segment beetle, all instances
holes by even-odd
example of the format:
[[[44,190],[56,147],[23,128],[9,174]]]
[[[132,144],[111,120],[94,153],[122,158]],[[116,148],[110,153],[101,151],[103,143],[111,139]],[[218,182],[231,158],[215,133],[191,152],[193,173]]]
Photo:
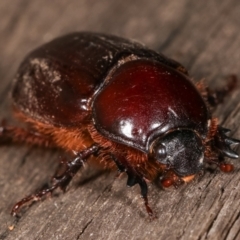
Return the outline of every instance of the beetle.
[[[23,142],[48,148],[57,147],[73,155],[71,161],[65,163],[65,169],[63,173],[55,175],[51,186],[27,197],[15,204],[11,214],[16,215],[21,207],[29,202],[38,200],[58,188],[65,190],[73,177],[89,158],[95,158],[98,162],[103,161],[107,164],[111,162],[115,164],[120,172],[124,172],[128,175],[127,186],[139,184],[147,212],[152,217],[153,212],[148,203],[148,193],[146,180],[152,181],[157,178],[161,179],[163,187],[176,186],[191,179],[198,174],[202,172],[206,164],[216,164],[223,172],[229,172],[233,169],[232,165],[225,162],[224,157],[238,158],[238,154],[231,149],[231,145],[237,145],[240,141],[225,135],[229,130],[219,126],[217,119],[211,116],[211,106],[220,102],[224,95],[232,89],[234,84],[230,84],[224,89],[213,92],[200,83],[195,85],[191,80],[186,69],[181,64],[134,41],[115,36],[88,32],[78,32],[57,38],[31,52],[21,64],[15,78],[12,93],[13,106],[17,117],[26,124],[27,128],[22,128],[15,126],[2,125],[0,138],[16,142]]]

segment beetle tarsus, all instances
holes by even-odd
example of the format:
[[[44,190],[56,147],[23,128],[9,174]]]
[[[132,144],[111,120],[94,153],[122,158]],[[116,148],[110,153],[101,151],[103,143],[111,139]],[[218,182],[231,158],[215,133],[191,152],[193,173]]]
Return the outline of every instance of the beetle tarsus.
[[[41,198],[49,193],[51,193],[59,186],[51,186],[53,187],[42,190],[35,194],[30,195],[18,202],[13,206],[11,213],[11,215],[16,216],[17,216],[17,213],[21,207],[27,203],[33,202],[41,200]]]
[[[41,190],[35,194],[30,195],[27,197],[16,203],[13,207],[11,213],[13,216],[17,216],[17,213],[22,206],[33,201],[38,201],[42,199],[42,197],[46,196],[47,194],[52,193],[55,189],[59,188],[65,191],[67,186],[75,175],[87,160],[89,156],[93,154],[99,150],[99,145],[95,144],[90,147],[77,154],[75,158],[71,161],[70,161],[66,164],[67,168],[66,169],[62,175],[53,177],[53,182],[51,187]]]

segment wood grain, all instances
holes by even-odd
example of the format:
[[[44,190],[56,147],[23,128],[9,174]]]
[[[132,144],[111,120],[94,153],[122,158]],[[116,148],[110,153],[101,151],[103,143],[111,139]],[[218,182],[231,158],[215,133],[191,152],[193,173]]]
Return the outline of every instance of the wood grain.
[[[10,209],[15,202],[45,184],[54,173],[58,160],[59,153],[25,146],[0,146],[0,188],[1,192],[0,211],[0,239],[105,239],[219,239],[235,240],[240,239],[240,167],[239,160],[234,160],[235,170],[232,174],[221,173],[217,170],[209,171],[191,183],[176,189],[163,190],[154,185],[150,185],[150,203],[158,214],[158,219],[152,222],[148,222],[138,187],[126,188],[126,176],[116,179],[114,174],[87,166],[76,178],[67,192],[55,194],[52,198],[33,205],[17,220],[10,216]],[[195,81],[205,78],[207,83],[212,87],[224,85],[226,75],[234,73],[240,76],[240,2],[236,0],[220,1],[216,0],[202,1],[180,0],[176,1],[158,0],[118,1],[104,0],[100,1],[88,0],[79,1],[72,0],[49,1],[45,0],[14,0],[10,1],[0,1],[0,82],[0,117],[10,118],[11,112],[9,94],[12,80],[19,64],[26,54],[35,47],[57,36],[74,31],[88,30],[109,33],[129,38],[134,38],[180,62],[188,68]],[[239,122],[240,118],[240,83],[236,89],[214,113],[225,127],[232,129],[231,135],[240,138]]]

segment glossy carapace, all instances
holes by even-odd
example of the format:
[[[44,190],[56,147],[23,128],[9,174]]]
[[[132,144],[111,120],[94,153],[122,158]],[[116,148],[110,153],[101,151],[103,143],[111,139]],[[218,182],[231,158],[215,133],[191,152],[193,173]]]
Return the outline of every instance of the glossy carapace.
[[[204,169],[205,164],[216,164],[225,172],[232,170],[232,165],[225,163],[224,157],[238,158],[238,154],[231,149],[229,145],[238,144],[238,140],[226,136],[227,129],[220,127],[216,118],[211,117],[210,106],[231,88],[230,87],[218,94],[213,94],[202,84],[195,85],[189,78],[187,70],[179,63],[149,49],[137,42],[113,36],[101,34],[83,32],[70,34],[56,39],[31,52],[22,63],[17,73],[12,93],[13,105],[18,117],[30,127],[31,131],[19,127],[5,126],[2,136],[15,142],[21,142],[48,147],[55,147],[60,148],[73,155],[73,159],[68,164],[64,173],[54,178],[51,187],[23,199],[13,207],[12,213],[16,214],[19,208],[27,202],[40,198],[58,187],[65,189],[72,178],[81,167],[90,157],[110,165],[112,161],[121,172],[126,172],[128,176],[127,185],[132,186],[139,183],[148,214],[152,215],[152,211],[148,204],[146,179],[152,181],[157,178],[161,179],[163,186],[177,185],[193,177]]]

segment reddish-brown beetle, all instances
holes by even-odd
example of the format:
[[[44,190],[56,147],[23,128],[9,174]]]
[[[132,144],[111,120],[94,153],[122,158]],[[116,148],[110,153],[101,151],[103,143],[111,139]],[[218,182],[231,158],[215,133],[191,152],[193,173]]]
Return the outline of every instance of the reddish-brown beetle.
[[[13,207],[12,214],[15,215],[20,207],[29,201],[36,200],[59,187],[65,189],[73,177],[91,155],[99,161],[114,161],[120,172],[126,172],[128,176],[127,186],[132,186],[139,183],[148,213],[152,216],[152,211],[148,204],[146,179],[151,181],[160,176],[163,186],[177,185],[182,182],[190,179],[204,168],[204,163],[217,164],[221,170],[227,172],[232,170],[232,165],[224,162],[224,156],[232,158],[238,158],[238,154],[231,149],[230,145],[239,143],[239,140],[227,137],[225,134],[228,130],[218,126],[217,120],[211,116],[209,107],[231,89],[231,85],[222,91],[217,91],[213,94],[200,83],[196,86],[190,81],[186,69],[179,63],[153,51],[136,42],[109,35],[83,32],[75,33],[55,39],[30,53],[21,65],[17,74],[12,94],[15,109],[21,120],[29,125],[32,130],[27,130],[17,127],[6,126],[2,127],[1,138],[47,147],[58,147],[75,154],[73,160],[67,163],[65,172],[59,176],[54,177],[51,187],[23,199]]]

